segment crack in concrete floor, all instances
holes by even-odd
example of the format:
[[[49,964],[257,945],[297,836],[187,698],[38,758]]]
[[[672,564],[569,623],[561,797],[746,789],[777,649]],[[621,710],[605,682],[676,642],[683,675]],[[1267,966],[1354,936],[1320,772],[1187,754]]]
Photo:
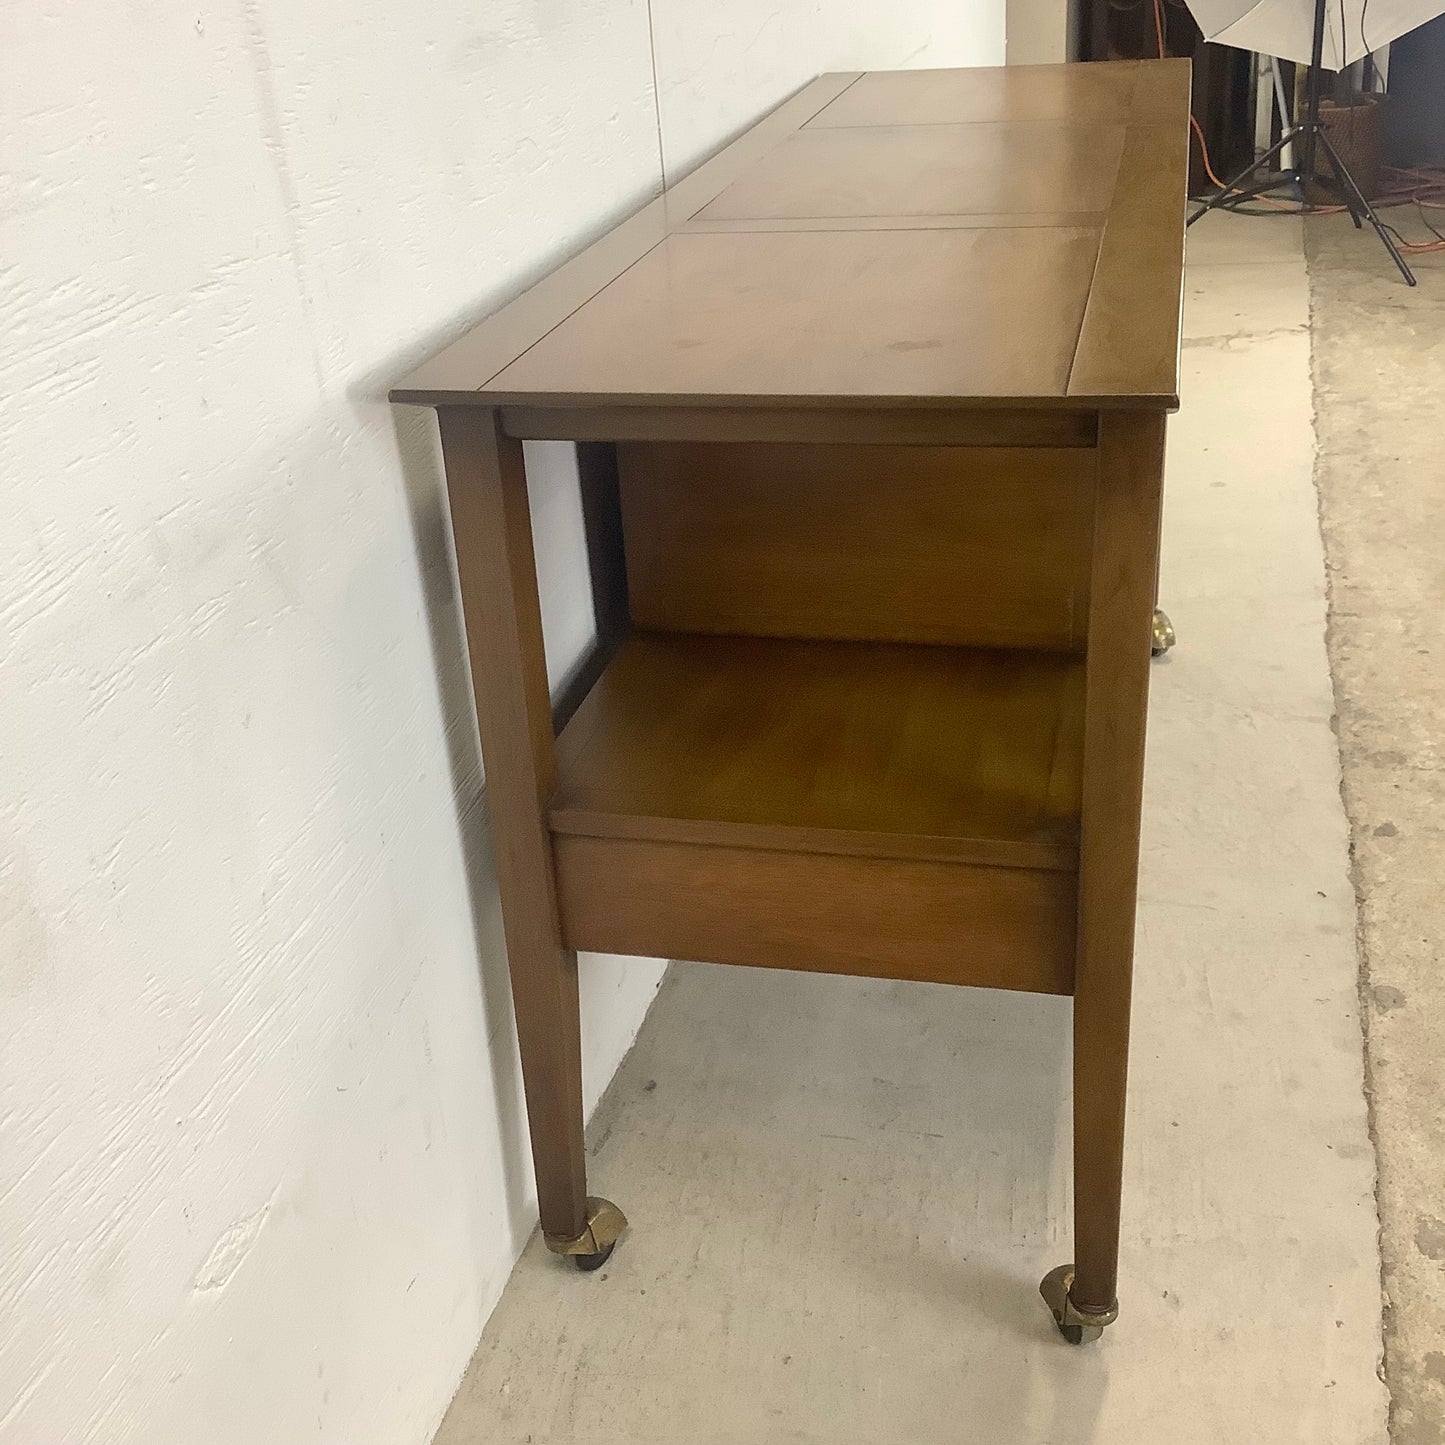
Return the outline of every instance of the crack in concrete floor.
[[[1391,1398],[1390,1432],[1394,1445],[1441,1445],[1445,1440],[1445,1072],[1441,1066],[1445,995],[1441,937],[1445,932],[1445,785],[1439,777],[1445,757],[1445,482],[1439,399],[1445,388],[1445,256],[1417,259],[1418,288],[1408,291],[1374,238],[1356,233],[1344,217],[1313,219],[1307,229],[1318,455],[1316,468],[1330,592],[1329,642],[1359,916],[1368,1082],[1377,1158],[1385,1307],[1385,1375]]]

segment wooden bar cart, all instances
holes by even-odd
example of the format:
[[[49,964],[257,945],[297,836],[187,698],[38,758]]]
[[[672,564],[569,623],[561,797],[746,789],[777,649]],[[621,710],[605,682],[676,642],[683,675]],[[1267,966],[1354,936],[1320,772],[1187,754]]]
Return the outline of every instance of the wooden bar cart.
[[[1049,1274],[1041,1290],[1066,1338],[1090,1339],[1115,1318],[1126,1070],[1145,723],[1157,565],[1165,413],[1176,408],[1189,68],[1187,61],[828,75],[806,87],[723,152],[404,380],[392,399],[437,408],[486,775],[543,1227],[548,1246],[589,1269],[606,1260],[626,1220],[585,1188],[576,950],[593,950],[1074,995],[1075,1262]],[[548,693],[521,444],[535,437],[579,442],[600,626],[596,658],[556,716]]]

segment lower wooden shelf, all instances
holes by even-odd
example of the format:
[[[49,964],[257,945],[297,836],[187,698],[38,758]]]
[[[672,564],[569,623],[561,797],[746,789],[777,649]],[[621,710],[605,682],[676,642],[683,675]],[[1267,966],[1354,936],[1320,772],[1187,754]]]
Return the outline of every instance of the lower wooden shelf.
[[[563,933],[572,948],[868,974],[1055,992],[1072,991],[1083,686],[1082,660],[1065,654],[643,633],[628,640],[557,741],[558,787],[550,813]]]
[[[557,742],[558,785],[549,820],[557,833],[965,861],[991,865],[1072,870],[1076,866],[1082,742],[1083,663],[1081,658],[1051,653],[890,644],[828,642],[642,633],[629,638]]]

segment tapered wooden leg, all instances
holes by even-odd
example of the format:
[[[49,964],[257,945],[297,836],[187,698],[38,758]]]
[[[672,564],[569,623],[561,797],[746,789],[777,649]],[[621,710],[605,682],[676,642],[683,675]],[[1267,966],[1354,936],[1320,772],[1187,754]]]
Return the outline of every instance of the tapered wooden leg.
[[[1146,717],[1163,458],[1164,418],[1148,414],[1107,414],[1102,418],[1087,657],[1078,937],[1074,1008],[1075,1260],[1066,1292],[1072,1314],[1068,1323],[1055,1312],[1064,1330],[1108,1324],[1117,1309],[1116,1295],[1128,1045]]]
[[[439,418],[461,596],[485,770],[487,807],[494,843],[542,1226],[549,1244],[558,1252],[594,1258],[601,1248],[592,1234],[585,1176],[577,967],[575,955],[562,945],[557,915],[551,846],[544,809],[554,787],[553,733],[521,442],[506,436],[489,408],[440,408]]]

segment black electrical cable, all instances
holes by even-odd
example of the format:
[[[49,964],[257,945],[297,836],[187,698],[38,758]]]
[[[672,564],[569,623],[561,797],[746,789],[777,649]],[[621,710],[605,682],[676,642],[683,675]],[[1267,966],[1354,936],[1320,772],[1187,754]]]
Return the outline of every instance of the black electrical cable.
[[[1405,246],[1410,245],[1396,227],[1382,220],[1379,222],[1383,228],[1391,234],[1400,245]]]
[[[1430,232],[1441,241],[1445,243],[1445,235],[1431,223],[1425,214],[1424,206],[1417,198],[1417,212],[1421,221]]]

